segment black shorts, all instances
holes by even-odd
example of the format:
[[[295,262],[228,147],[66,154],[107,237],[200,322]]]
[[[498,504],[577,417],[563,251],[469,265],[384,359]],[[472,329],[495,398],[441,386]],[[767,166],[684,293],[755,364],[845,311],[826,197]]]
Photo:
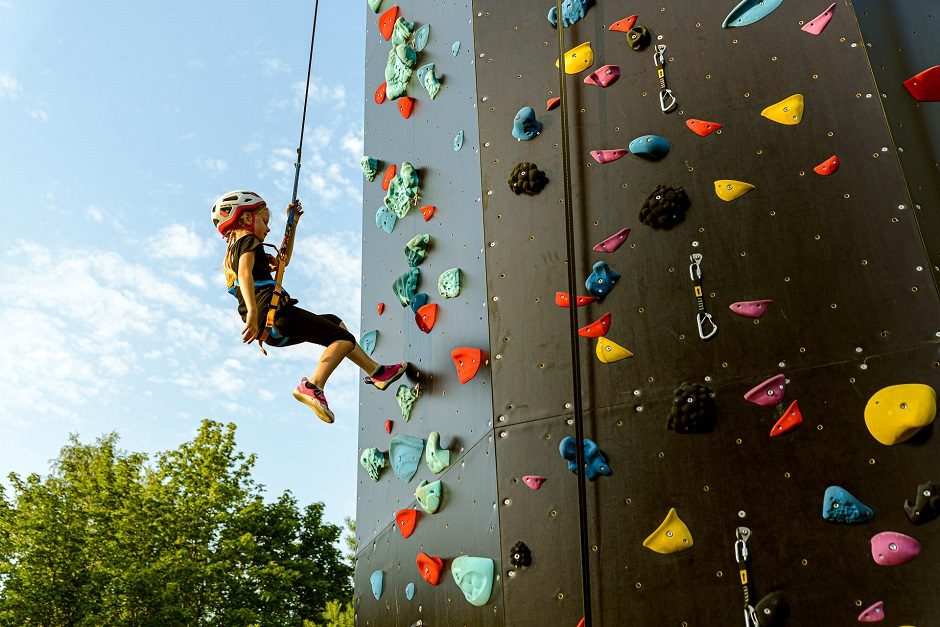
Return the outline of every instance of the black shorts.
[[[290,304],[279,309],[275,317],[274,325],[277,332],[286,339],[282,342],[272,336],[268,343],[272,346],[288,346],[306,342],[327,346],[337,341],[347,341],[356,343],[354,336],[347,330],[341,326],[342,320],[334,314],[328,314],[318,315]]]

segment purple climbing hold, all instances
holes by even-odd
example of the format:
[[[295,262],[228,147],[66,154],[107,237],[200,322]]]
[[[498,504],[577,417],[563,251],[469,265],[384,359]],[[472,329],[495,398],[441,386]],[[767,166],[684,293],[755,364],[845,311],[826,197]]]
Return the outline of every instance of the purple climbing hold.
[[[878,601],[863,611],[858,617],[858,622],[879,622],[885,619],[884,606],[883,601]]]
[[[811,34],[816,35],[821,34],[831,20],[837,3],[832,3],[828,8],[815,18],[804,25],[801,29],[802,30]]]
[[[607,238],[593,247],[594,252],[600,252],[613,253],[625,242],[631,231],[631,228],[624,228],[613,235]]]
[[[594,150],[590,151],[591,156],[600,164],[606,164],[618,160],[627,154],[628,154],[628,150],[624,149],[602,149],[600,150]]]
[[[620,69],[618,65],[605,65],[589,75],[584,79],[584,83],[594,85],[603,88],[610,86],[620,78]]]
[[[748,318],[760,318],[766,311],[770,304],[774,302],[773,300],[754,300],[752,301],[743,301],[732,303],[729,307],[733,312]]]
[[[920,553],[921,545],[917,540],[907,535],[896,532],[883,532],[871,537],[871,554],[873,559],[877,564],[885,566],[894,566],[906,564],[911,561]]]
[[[767,407],[776,405],[782,402],[785,396],[786,388],[786,377],[782,374],[777,374],[756,386],[744,394],[744,398],[749,401],[758,405]]]
[[[523,483],[533,490],[539,490],[542,485],[546,479],[545,477],[533,475],[522,476]]]

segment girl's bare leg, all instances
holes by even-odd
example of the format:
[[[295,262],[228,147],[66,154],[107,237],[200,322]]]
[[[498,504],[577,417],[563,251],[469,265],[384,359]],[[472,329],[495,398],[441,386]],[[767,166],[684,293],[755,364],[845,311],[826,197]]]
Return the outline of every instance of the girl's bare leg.
[[[348,358],[368,374],[375,372],[379,366],[361,347],[358,343],[341,340],[330,344],[322,354],[311,380],[320,389],[324,388],[328,379],[344,358]],[[341,324],[342,328],[346,329],[345,324]]]

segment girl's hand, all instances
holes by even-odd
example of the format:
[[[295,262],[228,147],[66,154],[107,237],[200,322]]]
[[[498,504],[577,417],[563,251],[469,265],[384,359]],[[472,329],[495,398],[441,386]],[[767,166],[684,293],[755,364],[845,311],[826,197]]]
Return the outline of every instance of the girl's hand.
[[[266,254],[269,269],[273,272],[277,270],[277,256],[268,254]]]
[[[246,324],[242,332],[243,342],[246,343],[251,343],[259,337],[259,332],[260,328],[257,315],[250,310],[246,316]]]
[[[288,205],[287,209],[288,215],[292,207],[294,208],[295,222],[301,216],[303,215],[303,211],[300,199],[298,199],[294,204]]]

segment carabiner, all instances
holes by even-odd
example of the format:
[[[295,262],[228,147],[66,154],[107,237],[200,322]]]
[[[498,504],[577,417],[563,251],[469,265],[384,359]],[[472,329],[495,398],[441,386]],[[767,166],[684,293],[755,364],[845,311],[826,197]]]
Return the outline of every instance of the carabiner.
[[[700,253],[695,253],[690,256],[691,265],[690,263],[690,277],[693,281],[700,280],[702,277],[701,269],[700,265],[703,258]]]
[[[665,59],[664,54],[666,49],[666,45],[662,44],[655,45],[654,56],[654,66],[659,67],[663,66]]]
[[[745,609],[745,613],[746,627],[759,627],[758,615],[755,608],[749,604]]]
[[[717,325],[713,322],[711,314],[706,312],[701,312],[697,314],[697,323],[699,336],[702,340],[706,340],[714,336],[718,329]],[[708,331],[704,330],[710,326],[710,330]]]
[[[677,101],[670,89],[665,89],[660,92],[659,97],[661,109],[662,112],[667,113],[669,112],[677,106]]]

